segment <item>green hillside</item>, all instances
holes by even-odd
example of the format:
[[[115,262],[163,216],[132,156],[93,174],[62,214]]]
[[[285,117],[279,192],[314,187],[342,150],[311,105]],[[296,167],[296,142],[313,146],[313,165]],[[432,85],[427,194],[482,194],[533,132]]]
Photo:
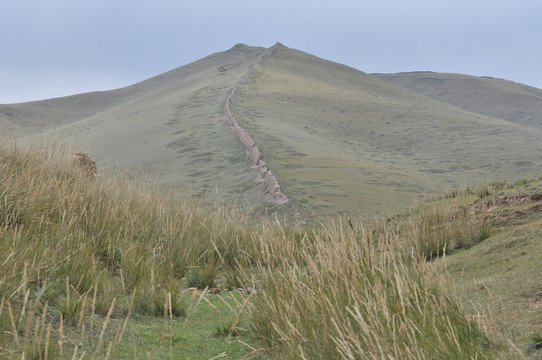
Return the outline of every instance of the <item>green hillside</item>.
[[[0,359],[475,359],[542,358],[542,153],[539,90],[500,80],[428,73],[375,76],[277,44],[269,49],[239,45],[126,88],[27,103],[0,106]],[[284,206],[271,201],[269,179],[261,180],[264,161],[290,201]],[[98,163],[98,176],[88,176],[71,151],[86,151]],[[308,221],[293,224],[290,216],[297,211]],[[242,207],[237,200],[249,200],[253,206]]]
[[[505,80],[486,77],[476,77],[467,75],[426,72],[415,72],[411,73],[387,74],[375,74],[380,78],[436,100],[476,113],[504,120],[540,130],[542,126],[542,90],[521,84]]]
[[[268,49],[238,44],[232,48],[126,88],[21,104],[0,105],[0,128],[3,134],[39,136],[48,132],[68,143],[74,151],[87,151],[103,171],[121,169],[129,178],[153,182],[166,187],[181,187],[195,196],[214,194],[223,199],[247,200],[254,206],[264,210],[275,205],[269,195],[270,190],[254,166],[261,156],[290,201],[281,211],[291,214],[298,211],[302,218],[319,221],[329,217],[366,215],[371,218],[396,212],[412,203],[413,199],[427,192],[457,189],[495,179],[512,180],[537,176],[542,162],[541,126],[538,115],[541,104],[540,90],[501,80],[442,74],[408,74],[376,77],[278,44]],[[229,109],[250,140],[242,144],[228,122],[225,106],[232,93]],[[259,148],[253,159],[247,156],[247,143],[251,151],[254,144]]]
[[[323,60],[302,52],[277,44],[264,55],[251,78],[232,100],[232,109],[238,119],[258,143],[271,169],[276,173],[285,192],[305,217],[322,219],[327,216],[388,213],[410,204],[415,196],[428,191],[456,188],[494,178],[513,179],[537,175],[542,164],[542,145],[539,140],[542,134],[540,130],[530,129],[505,121],[464,111],[456,107],[441,103],[346,66]]]
[[[149,181],[165,186],[182,187],[187,191],[197,194],[213,194],[217,192],[222,199],[238,198],[243,201],[247,199],[257,206],[264,202],[260,185],[256,183],[256,173],[251,167],[250,159],[245,155],[245,149],[230,129],[224,117],[224,105],[230,89],[245,75],[263,49],[239,45],[228,51],[214,54],[193,63],[126,88],[110,91],[77,95],[68,97],[21,104],[0,105],[0,124],[3,134],[40,134],[48,130],[68,144],[73,150],[88,152],[102,170],[120,169],[132,178]]]
[[[542,274],[542,178],[528,180],[521,180],[515,183],[497,182],[449,194],[424,203],[405,214],[390,218],[390,222],[407,231],[417,228],[417,238],[427,245],[434,244],[426,249],[432,249],[433,258],[446,247],[447,256],[439,258],[434,262],[439,270],[449,278],[449,282],[468,313],[479,320],[483,326],[509,345],[517,358],[525,349],[529,358],[542,359],[542,278],[538,275]]]

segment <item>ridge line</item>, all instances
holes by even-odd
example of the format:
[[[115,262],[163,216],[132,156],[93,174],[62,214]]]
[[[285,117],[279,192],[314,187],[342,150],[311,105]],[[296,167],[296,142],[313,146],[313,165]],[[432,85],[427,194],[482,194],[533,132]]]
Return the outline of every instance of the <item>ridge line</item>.
[[[225,103],[225,114],[232,131],[246,148],[247,153],[258,172],[258,181],[263,182],[264,186],[264,194],[279,204],[283,204],[291,200],[282,192],[277,179],[273,173],[269,170],[261,152],[257,144],[247,131],[240,126],[230,110],[230,103],[232,98],[235,94],[240,86],[254,73],[266,52],[264,51],[258,58],[246,74],[231,89]]]

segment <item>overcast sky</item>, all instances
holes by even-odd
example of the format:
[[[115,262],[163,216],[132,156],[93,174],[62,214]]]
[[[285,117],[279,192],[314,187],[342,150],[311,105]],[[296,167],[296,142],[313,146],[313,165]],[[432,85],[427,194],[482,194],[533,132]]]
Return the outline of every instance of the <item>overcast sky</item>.
[[[542,0],[312,0],[7,0],[2,0],[0,11],[0,103],[20,102],[126,86],[204,57],[214,52],[227,50],[237,43],[269,47],[278,41],[288,46],[371,73],[426,70],[498,77],[542,88]]]

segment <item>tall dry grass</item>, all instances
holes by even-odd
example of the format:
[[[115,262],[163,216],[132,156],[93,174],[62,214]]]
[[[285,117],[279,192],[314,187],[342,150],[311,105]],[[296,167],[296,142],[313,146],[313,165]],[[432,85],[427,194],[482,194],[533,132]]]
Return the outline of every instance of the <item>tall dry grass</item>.
[[[180,300],[180,291],[190,283],[202,288],[211,285],[218,273],[229,274],[237,283],[257,289],[242,309],[250,314],[255,335],[265,346],[271,358],[305,359],[414,358],[493,358],[495,351],[483,333],[465,315],[448,290],[444,278],[425,260],[424,239],[414,227],[364,226],[360,223],[344,226],[339,223],[316,229],[295,229],[276,220],[254,221],[247,212],[227,206],[210,206],[177,194],[167,193],[106,176],[89,180],[69,160],[69,155],[56,146],[39,145],[26,149],[0,147],[0,337],[1,357],[10,358],[24,353],[35,358],[69,357],[74,358],[96,353],[109,357],[121,338],[126,326],[107,344],[103,338],[112,317],[128,319],[131,313],[170,317],[187,315],[188,322],[192,310]],[[76,330],[80,337],[96,337],[93,348],[82,348],[66,340]],[[233,323],[229,335],[236,329]]]
[[[393,231],[381,232],[376,236],[360,224],[352,228],[336,224],[305,238],[295,250],[296,256],[284,256],[282,247],[272,242],[262,243],[262,252],[270,261],[259,269],[265,274],[262,286],[265,293],[257,301],[252,318],[257,335],[270,348],[273,357],[289,359],[379,359],[386,358],[409,359],[453,359],[492,358],[494,354],[487,339],[474,322],[467,318],[458,304],[454,302],[444,280],[414,247],[405,246],[403,240]]]
[[[85,176],[64,149],[41,143],[28,148],[0,147],[0,299],[4,305],[0,314],[0,348],[17,349],[24,345],[17,335],[25,333],[27,328],[25,311],[31,303],[33,314],[43,313],[47,306],[47,316],[57,328],[60,323],[74,327],[85,312],[92,311],[91,322],[95,315],[123,317],[130,312],[160,316],[164,308],[164,296],[170,293],[172,314],[179,317],[184,314],[186,305],[179,300],[185,276],[191,272],[202,288],[214,279],[219,271],[251,264],[251,226],[242,226],[249,220],[245,212],[219,205],[211,207],[178,194],[164,193],[116,178],[101,176],[97,179]],[[5,304],[11,308],[12,317]]]
[[[492,230],[483,218],[474,216],[468,202],[468,197],[464,196],[445,199],[434,196],[418,203],[411,211],[395,219],[395,222],[389,226],[394,228],[399,232],[401,237],[417,248],[419,253],[429,260],[434,259],[443,255],[447,251],[471,247],[488,238],[491,234]]]

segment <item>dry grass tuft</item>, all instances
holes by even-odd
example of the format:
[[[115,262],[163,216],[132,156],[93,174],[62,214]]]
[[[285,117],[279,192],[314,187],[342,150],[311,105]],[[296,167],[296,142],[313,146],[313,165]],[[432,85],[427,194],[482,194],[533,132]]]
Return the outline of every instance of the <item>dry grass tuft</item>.
[[[82,172],[86,177],[91,178],[95,178],[98,176],[96,163],[86,153],[78,152],[74,152],[71,154],[74,160],[79,166]]]
[[[308,238],[294,250],[296,256],[282,256],[282,247],[275,242],[266,242],[261,248],[267,257],[278,260],[259,269],[265,274],[263,282],[264,294],[257,299],[252,318],[259,337],[271,350],[271,354],[280,358],[305,359],[414,358],[419,359],[448,358],[493,358],[493,350],[489,348],[487,339],[474,322],[468,319],[447,288],[445,280],[417,251],[415,245],[405,246],[404,239],[391,229],[374,237],[371,231],[361,225],[356,226],[357,231],[337,223]]]

